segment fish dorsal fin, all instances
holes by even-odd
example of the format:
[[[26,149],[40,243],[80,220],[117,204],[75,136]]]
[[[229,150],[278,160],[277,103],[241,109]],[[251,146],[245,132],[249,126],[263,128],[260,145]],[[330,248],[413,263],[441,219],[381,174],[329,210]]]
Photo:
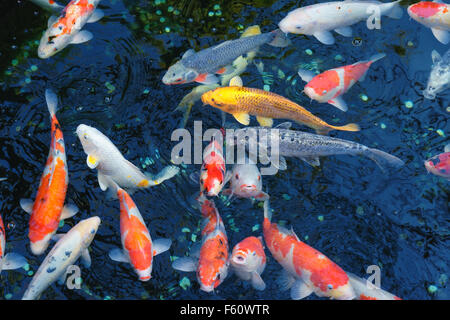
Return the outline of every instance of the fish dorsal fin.
[[[183,53],[182,59],[184,59],[188,57],[193,55],[194,53],[195,55],[195,51],[192,49],[187,50],[184,54]]]
[[[236,86],[241,87],[243,86],[243,82],[240,76],[236,76],[232,78],[229,83],[229,86]]]
[[[216,49],[218,49],[232,42],[230,41],[232,40],[228,40],[226,41],[225,41],[221,43],[216,46],[213,47],[214,51]]]
[[[284,122],[280,124],[279,124],[273,128],[277,129],[287,129],[287,130],[291,128],[292,124],[291,122]]]
[[[433,50],[431,54],[433,65],[435,65],[439,63],[442,59],[441,55],[435,50]]]

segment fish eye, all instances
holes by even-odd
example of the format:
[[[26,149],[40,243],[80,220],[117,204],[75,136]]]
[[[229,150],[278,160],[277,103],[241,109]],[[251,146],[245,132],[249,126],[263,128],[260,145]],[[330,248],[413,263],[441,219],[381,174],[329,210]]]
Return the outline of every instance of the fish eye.
[[[237,173],[235,176],[236,179],[239,179],[239,175]]]
[[[241,256],[239,256],[236,258],[240,261],[243,261],[245,259]]]
[[[261,177],[259,174],[257,178],[259,182],[261,178]]]
[[[220,280],[220,273],[218,274],[216,279],[219,280]]]
[[[329,286],[327,286],[329,290],[332,290],[333,289],[333,285],[329,284],[327,285]]]

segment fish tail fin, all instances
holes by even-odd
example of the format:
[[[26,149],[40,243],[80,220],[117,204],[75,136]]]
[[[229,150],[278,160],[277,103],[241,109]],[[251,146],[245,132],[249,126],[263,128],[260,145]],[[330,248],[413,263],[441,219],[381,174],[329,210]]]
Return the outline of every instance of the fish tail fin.
[[[58,100],[57,95],[50,89],[46,89],[45,94],[46,101],[49,112],[52,118],[54,116],[57,110]]]
[[[109,177],[105,175],[102,175],[101,178],[102,184],[106,186],[107,188],[107,198],[110,199],[118,199],[118,191],[120,190],[125,191],[114,181]]]
[[[149,187],[154,186],[160,184],[166,180],[170,179],[179,173],[180,169],[179,167],[173,165],[169,165],[164,168],[160,172],[155,175],[148,173],[148,172],[144,174],[147,176],[149,183],[144,187]]]
[[[370,62],[373,63],[387,56],[386,55],[385,53],[379,53],[374,55],[370,58]]]
[[[271,32],[276,35],[275,36],[268,44],[275,47],[284,47],[288,46],[291,42],[290,41],[287,37],[285,33],[284,33],[279,29],[276,30]]]
[[[271,213],[269,199],[268,199],[264,201],[264,218],[266,218],[270,221],[271,221],[272,215],[272,211]]]
[[[400,159],[392,155],[380,150],[376,149],[368,149],[368,153],[366,155],[376,163],[381,169],[383,171],[386,166],[391,167],[398,168],[404,165],[404,162]]]
[[[259,26],[260,25],[253,25],[244,30],[244,31],[241,36],[241,38],[247,37],[249,36],[261,34],[261,30]]]
[[[360,131],[360,129],[359,125],[354,123],[352,123],[342,126],[331,126],[331,129],[327,131],[335,130],[348,131],[354,132],[359,131]]]
[[[380,8],[384,15],[394,19],[400,19],[403,15],[403,11],[400,5],[401,0],[398,0],[393,2],[389,3],[380,4]]]

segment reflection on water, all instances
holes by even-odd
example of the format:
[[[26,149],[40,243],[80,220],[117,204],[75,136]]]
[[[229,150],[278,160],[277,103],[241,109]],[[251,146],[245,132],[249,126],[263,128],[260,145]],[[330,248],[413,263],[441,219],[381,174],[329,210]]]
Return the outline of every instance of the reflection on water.
[[[91,248],[93,263],[90,270],[82,270],[82,289],[75,292],[54,284],[41,298],[154,299],[289,299],[289,292],[279,292],[275,280],[281,268],[271,256],[263,276],[268,288],[260,293],[231,275],[212,295],[200,291],[194,275],[178,273],[170,268],[172,256],[182,256],[200,237],[200,214],[191,204],[191,195],[199,189],[188,178],[200,166],[184,166],[180,175],[150,190],[136,192],[133,196],[154,238],[168,237],[173,240],[172,249],[155,259],[152,280],[140,283],[129,265],[112,262],[106,253],[120,243],[118,202],[107,198],[98,186],[96,172],[86,168],[84,152],[74,132],[79,123],[93,125],[106,134],[130,161],[148,171],[157,172],[170,163],[171,132],[179,126],[183,113],[173,111],[182,99],[196,85],[166,86],[160,81],[165,70],[190,48],[199,50],[228,39],[236,39],[247,26],[260,24],[263,32],[273,30],[280,19],[298,4],[294,1],[216,1],[205,7],[201,1],[105,1],[99,5],[106,15],[102,20],[86,27],[95,37],[88,43],[70,46],[51,59],[41,60],[36,56],[37,43],[46,25],[49,14],[25,1],[18,2],[4,13],[9,32],[1,31],[0,81],[1,91],[0,177],[8,177],[0,185],[0,211],[6,226],[8,249],[25,255],[29,263],[25,269],[1,273],[0,298],[20,298],[43,258],[31,255],[27,239],[28,217],[19,207],[19,198],[34,198],[47,155],[50,138],[48,114],[44,99],[44,88],[53,87],[60,97],[61,107],[57,115],[65,134],[70,180],[67,198],[80,208],[80,213],[61,227],[61,232],[67,232],[77,221],[98,214],[103,221]],[[262,46],[254,62],[265,66],[263,71],[251,64],[242,76],[245,86],[268,89],[297,102],[330,124],[357,122],[363,128],[359,133],[334,132],[330,135],[351,140],[392,153],[405,161],[406,165],[397,171],[383,172],[370,160],[358,157],[340,156],[323,158],[321,168],[313,168],[298,159],[288,159],[288,170],[264,179],[270,191],[275,222],[293,226],[299,237],[328,256],[346,270],[364,277],[366,267],[375,263],[381,267],[383,288],[405,299],[448,299],[448,182],[426,173],[423,161],[440,152],[448,142],[449,124],[448,94],[433,100],[424,100],[422,94],[431,67],[430,47],[444,53],[446,48],[430,37],[428,30],[404,16],[401,20],[383,19],[383,30],[369,31],[362,23],[354,26],[354,39],[336,36],[337,44],[326,47],[311,37],[290,35],[293,45],[283,49]],[[329,105],[311,101],[302,92],[304,84],[297,75],[298,68],[321,71],[365,59],[382,50],[388,57],[373,65],[364,82],[356,84],[345,96],[350,111],[344,113]],[[262,209],[259,204],[243,199],[235,199],[230,203],[222,198],[216,202],[225,224],[231,246],[250,235],[261,236]],[[185,126],[192,131],[194,120],[203,120],[203,128],[221,128],[221,116],[218,110],[196,103]],[[237,126],[235,120],[228,116],[226,125]],[[309,130],[296,124],[295,129]],[[436,293],[429,286],[436,286]]]

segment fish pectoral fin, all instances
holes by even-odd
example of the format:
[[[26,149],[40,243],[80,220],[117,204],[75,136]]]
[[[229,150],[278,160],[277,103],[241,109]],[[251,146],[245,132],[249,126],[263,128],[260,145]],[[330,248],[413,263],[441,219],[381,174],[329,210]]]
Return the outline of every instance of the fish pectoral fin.
[[[195,50],[191,49],[188,50],[183,54],[182,59],[186,58],[194,54],[195,54]]]
[[[265,117],[257,116],[256,118],[258,122],[261,126],[270,127],[274,126],[273,125],[273,119]]]
[[[219,78],[216,76],[212,74],[201,74],[197,76],[194,81],[204,84],[214,84],[219,82]]]
[[[92,155],[88,155],[86,162],[88,167],[91,169],[95,169],[98,165],[99,164],[98,159],[94,156]]]
[[[450,152],[450,143],[448,144],[444,147],[444,152]]]
[[[255,271],[254,270],[251,274],[251,280],[252,286],[257,290],[261,290],[259,291],[265,290],[266,286],[263,280],[259,274]]]
[[[32,200],[30,199],[20,199],[20,205],[23,210],[29,214],[33,213],[32,212],[32,209],[34,204]]]
[[[248,126],[250,122],[250,117],[248,113],[242,112],[240,113],[234,113],[232,114],[237,121],[242,124]]]
[[[295,281],[295,278],[285,270],[283,269],[279,276],[277,277],[276,282],[280,290],[281,291],[285,291],[291,288],[293,285]]]
[[[87,248],[83,250],[81,254],[81,260],[85,268],[90,268],[92,262],[88,248]]]
[[[287,130],[291,128],[292,124],[291,122],[282,122],[284,123],[279,124],[273,128],[277,129],[285,129]]]
[[[104,12],[100,9],[95,9],[90,17],[87,21],[87,23],[93,23],[98,21],[104,17]]]
[[[343,27],[334,29],[335,32],[343,36],[347,37],[351,37],[352,35],[352,28],[349,26],[345,26],[347,27]]]
[[[166,167],[154,176],[151,176],[152,182],[150,182],[150,185],[157,185],[165,181],[166,180],[170,179],[179,173],[180,169],[179,167],[175,166],[166,166]]]
[[[3,265],[2,269],[5,270],[12,270],[20,268],[26,265],[27,261],[25,257],[17,253],[12,252],[7,254],[6,254],[3,259]]]
[[[235,69],[232,65],[227,65],[229,66],[226,66],[216,71],[215,73],[221,75],[227,75],[232,73],[236,70]]]
[[[265,201],[269,199],[271,197],[268,194],[262,191],[261,191],[257,193],[254,197],[256,200],[261,201]]]
[[[192,259],[196,259],[198,260],[200,256],[201,244],[201,242],[198,242],[194,244],[191,246],[190,254],[190,256]]]
[[[161,239],[156,239],[152,244],[154,252],[154,256],[155,256],[168,250],[169,250],[170,247],[172,243],[171,239],[165,238],[159,238]]]
[[[298,72],[298,74],[303,81],[306,82],[310,82],[315,76],[315,75],[312,71],[303,69],[299,69]]]
[[[70,218],[75,215],[79,212],[79,210],[77,206],[73,204],[66,204],[63,208],[60,220],[64,220]]]
[[[197,263],[192,258],[188,257],[182,257],[177,259],[172,263],[172,267],[173,269],[185,272],[192,272],[196,271],[197,267]]]
[[[335,41],[333,35],[328,31],[321,31],[313,34],[313,35],[316,39],[322,43],[327,45],[331,45],[335,43]]]
[[[299,279],[298,280],[294,282],[293,286],[291,288],[291,298],[294,300],[299,300],[309,296],[313,291],[311,287],[310,287],[303,281]]]
[[[120,262],[128,263],[130,262],[128,256],[119,248],[115,248],[111,250],[110,250],[108,254],[111,260],[112,259],[113,261]]]
[[[318,157],[301,157],[300,159],[304,161],[310,165],[314,167],[319,166],[320,166],[320,161]]]
[[[69,43],[74,44],[78,44],[86,42],[92,39],[93,38],[93,34],[90,32],[86,30],[83,30],[74,35],[71,42]]]
[[[229,86],[236,86],[241,87],[243,86],[243,82],[241,77],[240,76],[236,76],[232,78],[229,83]]]
[[[51,240],[56,241],[56,242],[60,240],[65,234],[63,233],[59,233],[61,234],[56,234],[52,235]]]
[[[448,31],[435,28],[431,28],[433,34],[438,41],[444,44],[448,44],[450,41],[450,34]]]
[[[98,182],[100,187],[102,191],[106,191],[108,188],[108,181],[106,177],[104,175],[99,172],[98,173]]]
[[[47,25],[49,29],[58,19],[58,17],[53,15],[48,19],[48,25]]]
[[[328,101],[328,103],[336,107],[342,111],[345,112],[348,110],[348,107],[346,103],[343,99],[343,98],[339,96],[340,97],[333,98],[333,99]]]

